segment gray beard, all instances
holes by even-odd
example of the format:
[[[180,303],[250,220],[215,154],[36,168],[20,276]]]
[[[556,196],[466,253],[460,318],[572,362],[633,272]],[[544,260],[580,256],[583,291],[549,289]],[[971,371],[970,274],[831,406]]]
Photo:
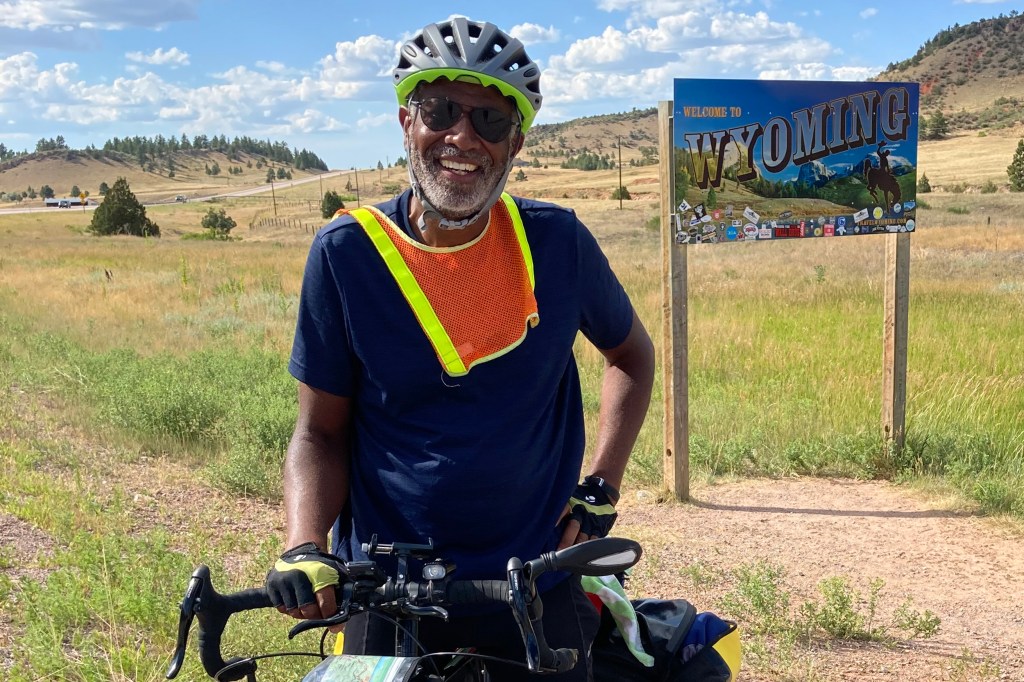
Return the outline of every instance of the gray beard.
[[[434,159],[444,155],[461,155],[457,148],[447,145],[439,145],[432,148],[425,155],[410,145],[409,154],[409,162],[427,200],[446,219],[457,220],[469,217],[486,208],[485,204],[496,186],[503,180],[504,168],[494,165],[488,157],[474,157],[473,161],[482,167],[483,171],[477,182],[470,187],[447,182],[433,171]]]

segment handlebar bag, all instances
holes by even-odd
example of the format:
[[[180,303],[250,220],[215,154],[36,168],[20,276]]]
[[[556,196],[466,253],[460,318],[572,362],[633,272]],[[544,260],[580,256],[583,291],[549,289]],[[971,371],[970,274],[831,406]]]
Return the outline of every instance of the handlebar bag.
[[[740,669],[740,643],[737,625],[709,612],[698,613],[693,605],[682,599],[669,600],[642,599],[630,601],[636,618],[634,640],[638,637],[644,655],[638,655],[636,643],[628,644],[619,618],[613,618],[610,609],[602,608],[602,622],[592,649],[594,664],[595,682],[620,682],[625,681],[652,682],[733,682]]]
[[[397,657],[362,655],[334,655],[326,658],[305,676],[301,682],[411,682],[420,661],[420,657]]]

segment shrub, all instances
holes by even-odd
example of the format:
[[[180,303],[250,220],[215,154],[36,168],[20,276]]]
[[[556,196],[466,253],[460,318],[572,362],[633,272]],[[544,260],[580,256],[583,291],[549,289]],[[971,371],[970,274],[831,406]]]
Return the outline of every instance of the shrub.
[[[324,195],[321,202],[321,214],[324,219],[331,219],[339,209],[344,209],[344,202],[338,193],[333,190],[328,190]]]
[[[226,214],[225,208],[215,209],[211,207],[203,218],[201,223],[202,227],[208,230],[216,239],[227,239],[231,230],[237,225],[236,221]]]
[[[147,217],[145,209],[132,192],[125,178],[119,177],[101,204],[94,212],[88,229],[91,233],[99,235],[125,234],[144,237],[160,235],[159,226]]]

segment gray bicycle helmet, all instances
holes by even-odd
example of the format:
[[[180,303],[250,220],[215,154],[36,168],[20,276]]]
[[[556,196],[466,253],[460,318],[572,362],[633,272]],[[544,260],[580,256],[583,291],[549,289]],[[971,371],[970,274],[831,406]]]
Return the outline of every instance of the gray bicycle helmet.
[[[507,34],[491,23],[471,21],[463,17],[428,25],[402,46],[398,65],[392,73],[400,106],[405,106],[417,85],[444,77],[453,81],[465,76],[475,79],[483,85],[496,87],[503,94],[514,99],[521,118],[521,129],[524,134],[531,125],[541,105],[542,99],[539,86],[540,72],[538,65],[529,58],[521,41]]]

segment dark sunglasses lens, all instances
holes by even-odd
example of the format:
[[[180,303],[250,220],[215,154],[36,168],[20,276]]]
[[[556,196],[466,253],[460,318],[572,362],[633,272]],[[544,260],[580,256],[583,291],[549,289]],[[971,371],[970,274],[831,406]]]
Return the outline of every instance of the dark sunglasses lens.
[[[461,107],[453,101],[443,98],[426,98],[420,102],[421,116],[427,127],[436,132],[444,131],[452,127],[462,115]]]
[[[462,116],[464,112],[462,105],[446,98],[430,97],[419,102],[422,120],[428,128],[436,132],[445,131],[455,125]],[[476,133],[485,140],[492,143],[499,142],[509,134],[513,124],[511,117],[496,109],[490,108],[475,108],[470,111],[470,120]]]
[[[509,116],[495,109],[487,108],[478,108],[471,111],[471,121],[476,132],[485,140],[492,143],[499,142],[507,136],[512,126],[512,121]]]

